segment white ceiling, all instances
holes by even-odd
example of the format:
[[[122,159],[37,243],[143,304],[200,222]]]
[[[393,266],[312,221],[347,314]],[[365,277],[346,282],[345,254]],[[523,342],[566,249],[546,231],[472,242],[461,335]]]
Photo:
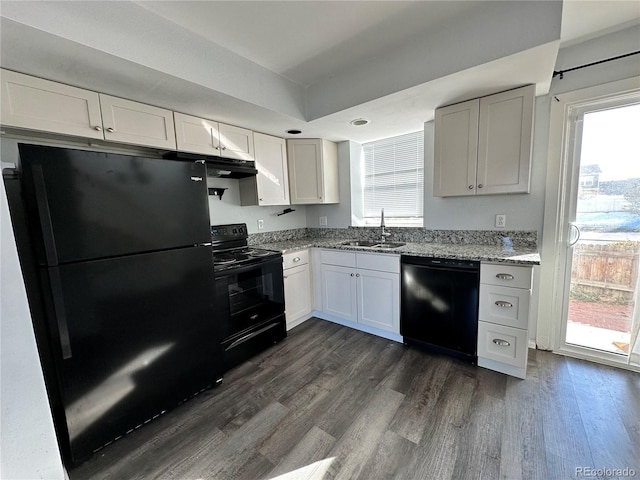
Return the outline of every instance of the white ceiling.
[[[565,1],[561,14],[559,2],[514,1],[228,1],[20,2],[1,0],[0,61],[3,67],[230,123],[284,137],[288,128],[302,129],[304,136],[363,142],[419,129],[432,118],[437,106],[533,82],[539,95],[548,91],[559,45],[569,45],[640,22],[640,1]],[[360,117],[371,119],[369,126],[355,128],[348,121]]]
[[[191,31],[303,86],[311,85],[321,78],[344,69],[356,60],[374,57],[382,50],[388,50],[404,43],[412,37],[446,22],[455,15],[473,15],[473,11],[482,8],[482,2],[470,1],[217,1],[210,2],[193,1],[137,1],[139,5]]]

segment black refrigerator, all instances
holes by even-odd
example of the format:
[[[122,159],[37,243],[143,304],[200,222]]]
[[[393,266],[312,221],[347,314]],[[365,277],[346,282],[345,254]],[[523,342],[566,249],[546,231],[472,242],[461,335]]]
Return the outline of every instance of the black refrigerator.
[[[12,216],[21,217],[29,235],[17,235],[23,271],[33,264],[32,272],[25,271],[25,281],[59,442],[66,460],[74,465],[107,444],[207,388],[221,382],[223,369],[219,327],[216,320],[215,291],[205,167],[198,163],[20,144],[19,195],[11,195]],[[22,202],[22,210],[15,203],[18,196]]]

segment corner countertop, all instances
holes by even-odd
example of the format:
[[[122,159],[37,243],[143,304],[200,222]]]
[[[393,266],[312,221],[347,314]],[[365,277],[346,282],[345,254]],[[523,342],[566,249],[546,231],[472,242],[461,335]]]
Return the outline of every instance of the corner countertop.
[[[527,248],[507,247],[488,245],[433,243],[407,243],[403,246],[391,250],[368,247],[362,247],[343,245],[351,239],[332,239],[308,237],[306,238],[255,245],[257,247],[281,252],[285,254],[294,251],[309,248],[331,248],[343,250],[390,254],[394,254],[479,261],[525,265],[540,265],[540,256],[538,250]]]

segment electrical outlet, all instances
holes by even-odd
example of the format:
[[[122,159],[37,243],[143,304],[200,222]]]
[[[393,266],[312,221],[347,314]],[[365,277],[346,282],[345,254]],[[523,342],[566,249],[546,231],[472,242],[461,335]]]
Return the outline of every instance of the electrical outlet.
[[[504,214],[497,214],[495,217],[495,227],[500,228],[505,228],[506,226],[506,215]]]
[[[257,221],[258,225],[258,229],[261,230],[264,228],[264,220],[262,219],[260,219]]]
[[[328,221],[327,216],[320,216],[319,219],[319,225],[322,226],[327,226]]]

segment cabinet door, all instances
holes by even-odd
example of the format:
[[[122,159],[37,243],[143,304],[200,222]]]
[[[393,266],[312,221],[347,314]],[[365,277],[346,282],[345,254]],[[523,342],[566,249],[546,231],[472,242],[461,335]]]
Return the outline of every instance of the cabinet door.
[[[311,139],[309,140],[290,140],[287,142],[288,146],[289,166],[289,175],[291,198],[291,204],[312,204],[323,203],[322,147],[322,141],[319,139]]]
[[[322,264],[323,310],[324,312],[346,320],[357,322],[357,301],[356,296],[357,292],[355,270],[351,268]]]
[[[259,205],[289,205],[289,185],[286,150],[286,144],[284,139],[257,133],[254,136],[256,169],[258,169],[256,180]]]
[[[219,151],[218,128],[217,123],[200,118],[174,112],[174,116],[176,133],[176,141],[177,149],[180,151],[210,155],[219,155]]]
[[[531,85],[480,99],[480,113],[478,151],[477,194],[516,193],[528,193],[530,189],[530,177],[535,86]]]
[[[309,265],[301,265],[301,266],[290,268],[284,271],[285,307],[287,326],[293,321],[311,312],[311,282]]]
[[[399,274],[384,272],[364,270],[360,270],[356,273],[357,283],[357,293],[359,318],[358,322],[369,326],[399,334],[399,324],[400,278]]]
[[[118,142],[175,150],[176,142],[172,111],[116,97],[99,94],[104,130],[104,139]]]
[[[220,147],[220,155],[224,157],[243,160],[254,160],[254,139],[253,132],[250,130],[220,123],[218,128]]]
[[[443,197],[449,196],[472,195],[476,193],[476,175],[477,159],[479,100],[475,99],[435,110],[434,181],[434,196]]]
[[[1,70],[1,100],[0,123],[5,126],[22,128],[99,139],[103,139],[102,124],[98,94],[93,92],[6,70]]]

